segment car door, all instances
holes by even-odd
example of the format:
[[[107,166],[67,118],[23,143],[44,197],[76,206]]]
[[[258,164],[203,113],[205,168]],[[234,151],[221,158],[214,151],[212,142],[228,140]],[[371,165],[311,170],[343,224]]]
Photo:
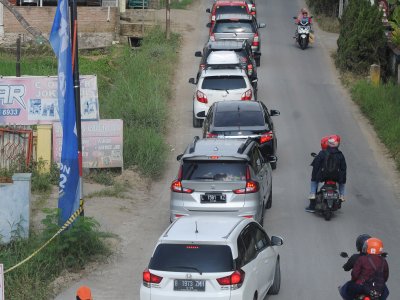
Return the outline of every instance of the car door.
[[[257,220],[260,220],[263,210],[263,205],[266,201],[265,197],[266,195],[266,190],[265,192],[266,187],[263,167],[261,162],[259,153],[257,148],[255,147],[254,147],[251,153],[251,165],[254,171],[256,181],[259,182],[261,199],[260,198],[257,214]]]
[[[256,246],[254,237],[254,233],[250,232],[255,229],[249,224],[242,231],[238,238],[238,252],[237,267],[245,272],[245,281],[242,287],[243,293],[242,299],[253,299],[254,294],[258,289],[258,269],[256,260],[257,254]]]
[[[259,299],[263,299],[273,282],[276,260],[276,253],[271,246],[271,242],[267,234],[262,227],[258,223],[251,223],[252,228],[250,231],[253,235],[255,242],[257,254],[256,255],[256,259],[258,270],[258,276],[257,278],[259,295],[260,295]]]
[[[210,125],[212,124],[212,120],[214,108],[214,105],[212,105],[209,109],[209,110],[203,123],[203,138],[206,138],[207,136],[207,134],[210,130]]]
[[[253,151],[254,158],[256,162],[258,173],[258,177],[260,181],[260,185],[262,185],[262,196],[263,200],[261,204],[261,208],[262,208],[262,204],[265,204],[267,200],[269,193],[269,182],[270,178],[266,175],[268,175],[268,171],[267,166],[258,148],[259,147],[255,147]]]
[[[272,191],[272,169],[270,165],[264,158],[261,153],[259,149],[257,149],[260,159],[262,167],[262,172],[264,180],[265,188],[265,195],[264,193],[265,201],[267,201],[269,197],[269,196]]]

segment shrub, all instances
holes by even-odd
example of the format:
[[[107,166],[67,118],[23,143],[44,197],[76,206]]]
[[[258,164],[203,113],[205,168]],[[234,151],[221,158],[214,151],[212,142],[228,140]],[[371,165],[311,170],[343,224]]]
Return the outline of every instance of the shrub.
[[[310,7],[313,11],[314,13],[318,14],[322,14],[331,17],[336,17],[338,12],[339,2],[339,0],[308,0],[307,2]]]
[[[382,66],[386,65],[385,56],[386,39],[382,22],[382,14],[376,5],[371,6],[370,1],[366,0],[352,0],[346,8],[341,21],[340,35],[338,41],[338,47],[336,59],[337,66],[342,70],[348,70],[358,74],[365,74],[368,70],[371,64],[377,63]]]
[[[392,41],[395,45],[400,47],[400,6],[398,6],[393,12],[390,19],[390,24],[393,30],[392,33]]]

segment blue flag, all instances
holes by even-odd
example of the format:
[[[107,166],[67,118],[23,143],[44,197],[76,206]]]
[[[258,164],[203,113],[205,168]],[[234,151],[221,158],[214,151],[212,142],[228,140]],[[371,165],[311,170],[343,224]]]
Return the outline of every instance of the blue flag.
[[[64,224],[69,218],[79,207],[80,196],[78,150],[78,143],[76,127],[76,119],[74,93],[72,67],[70,28],[68,8],[68,0],[59,0],[49,40],[54,51],[58,59],[58,110],[63,130],[62,150],[60,168],[59,196],[58,207],[61,213],[60,223]]]

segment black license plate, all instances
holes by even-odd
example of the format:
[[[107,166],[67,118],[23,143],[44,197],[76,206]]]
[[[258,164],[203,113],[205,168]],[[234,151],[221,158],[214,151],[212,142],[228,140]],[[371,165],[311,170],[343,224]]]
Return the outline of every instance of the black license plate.
[[[226,196],[225,194],[217,193],[207,193],[203,195],[201,195],[201,203],[226,203]]]
[[[177,291],[191,291],[204,292],[205,290],[205,284],[206,286],[205,280],[201,280],[181,279],[175,279],[174,282],[174,290]]]

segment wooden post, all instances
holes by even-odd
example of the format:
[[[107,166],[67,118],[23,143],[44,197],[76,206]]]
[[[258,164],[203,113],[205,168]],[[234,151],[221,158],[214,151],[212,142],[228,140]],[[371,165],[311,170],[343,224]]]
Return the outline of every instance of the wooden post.
[[[166,0],[166,39],[169,40],[170,38],[170,0]]]
[[[380,66],[376,64],[372,64],[370,68],[370,75],[371,83],[376,86],[378,86],[380,83]]]

